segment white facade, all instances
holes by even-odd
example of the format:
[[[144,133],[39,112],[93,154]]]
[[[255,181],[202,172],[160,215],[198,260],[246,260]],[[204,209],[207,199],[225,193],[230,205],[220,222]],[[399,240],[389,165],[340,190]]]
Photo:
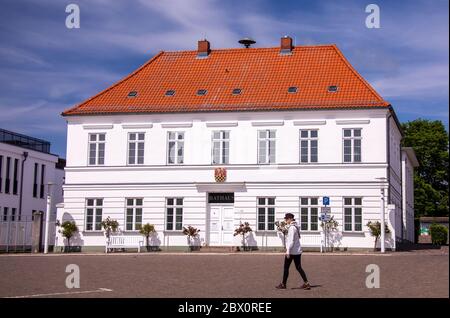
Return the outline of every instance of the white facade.
[[[51,219],[54,221],[56,217],[56,204],[62,202],[63,198],[62,188],[65,173],[63,168],[57,168],[58,156],[48,153],[34,150],[7,143],[0,142],[0,214],[1,218],[0,237],[0,245],[21,244],[29,244],[31,237],[18,236],[10,230],[20,225],[27,229],[28,236],[31,236],[31,223],[33,212],[42,212],[43,220],[45,220],[46,214],[48,187],[49,182],[53,183],[52,192]],[[54,244],[54,237],[52,236],[49,241],[50,246]],[[54,233],[54,225],[49,232]],[[16,222],[14,225],[8,224],[8,222]]]
[[[253,230],[246,243],[258,247],[283,247],[282,239],[271,224],[290,212],[303,224],[302,241],[305,246],[319,247],[321,239],[320,222],[314,222],[320,211],[323,196],[330,197],[331,213],[339,224],[338,230],[332,235],[333,245],[340,248],[372,248],[374,240],[367,231],[366,222],[380,220],[381,188],[385,188],[385,218],[392,233],[386,237],[386,247],[394,250],[401,237],[402,218],[401,153],[400,149],[401,133],[389,109],[354,109],[347,110],[247,112],[119,115],[105,116],[66,116],[68,124],[66,180],[64,187],[64,203],[58,210],[58,220],[74,220],[80,231],[73,243],[87,248],[104,247],[104,235],[95,223],[108,217],[118,220],[122,233],[136,235],[136,223],[154,223],[158,234],[153,243],[164,247],[187,246],[186,237],[175,227],[190,225],[200,229],[200,244],[205,245],[240,245],[239,239],[231,234],[240,222],[249,222]],[[305,160],[312,161],[311,138],[317,141],[317,162],[301,163],[301,130],[315,130],[318,134],[304,133],[309,154]],[[168,139],[183,137],[182,163],[176,155],[174,164],[170,164]],[[208,204],[208,193],[234,193],[234,203]],[[352,152],[350,162],[344,162],[344,139],[353,139],[347,143],[355,153],[356,138],[361,141],[360,163]],[[214,131],[227,131],[225,139],[217,143],[219,156],[212,150]],[[218,167],[227,168],[226,182],[215,182],[214,170]],[[274,131],[272,143],[258,142],[259,131]],[[387,203],[396,204],[396,210],[387,211]],[[414,218],[412,205],[405,218]],[[264,165],[257,161],[266,159],[274,161]],[[133,221],[126,227],[127,212]],[[59,236],[57,245],[63,246],[65,242]],[[143,143],[143,153],[138,151],[138,143]],[[169,136],[169,132],[182,132],[182,134]],[[177,221],[177,208],[181,216]],[[262,150],[271,148],[264,155]]]

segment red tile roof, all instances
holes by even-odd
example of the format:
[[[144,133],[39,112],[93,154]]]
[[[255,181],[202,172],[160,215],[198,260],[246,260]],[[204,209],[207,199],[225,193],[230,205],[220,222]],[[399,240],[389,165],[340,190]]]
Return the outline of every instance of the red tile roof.
[[[353,68],[334,44],[320,46],[298,46],[294,48],[291,55],[280,55],[280,48],[247,48],[212,50],[208,58],[197,58],[197,51],[161,52],[131,74],[105,90],[80,104],[63,112],[63,115],[76,115],[130,113],[150,113],[230,111],[281,110],[331,108],[353,108],[388,107],[390,104],[382,99],[374,90]],[[290,86],[298,87],[298,93],[287,93]],[[328,92],[328,86],[338,86],[338,92]],[[207,89],[205,96],[197,96],[198,89]],[[241,95],[233,95],[232,90],[236,88],[242,89]],[[174,96],[165,96],[166,90],[175,90]],[[130,91],[137,91],[137,97],[127,97]]]

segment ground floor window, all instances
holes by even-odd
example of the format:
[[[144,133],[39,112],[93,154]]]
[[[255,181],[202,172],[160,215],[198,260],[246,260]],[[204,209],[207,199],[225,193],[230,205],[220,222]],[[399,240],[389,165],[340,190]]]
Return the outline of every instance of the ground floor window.
[[[183,214],[183,198],[166,198],[166,230],[170,231],[173,230],[180,231],[182,230]]]
[[[300,211],[301,213],[300,217],[301,231],[318,231],[318,197],[300,197]]]
[[[257,199],[258,222],[258,230],[261,231],[266,231],[266,230],[270,231],[275,230],[275,197],[261,197]]]
[[[131,231],[140,229],[142,224],[142,213],[143,199],[141,198],[127,198],[126,201],[126,230]]]
[[[343,199],[344,201],[344,231],[362,231],[362,198],[353,198],[347,197]]]
[[[90,199],[86,199],[86,231],[100,231],[101,229],[102,215],[103,199],[99,198],[88,198]]]

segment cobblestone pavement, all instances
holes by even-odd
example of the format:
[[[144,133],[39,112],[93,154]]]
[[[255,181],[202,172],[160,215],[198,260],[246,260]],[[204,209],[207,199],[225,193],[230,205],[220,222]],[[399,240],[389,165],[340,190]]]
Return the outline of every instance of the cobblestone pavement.
[[[305,253],[302,258],[302,262],[313,288],[307,291],[296,288],[300,283],[299,276],[292,265],[287,290],[277,290],[273,287],[279,283],[282,275],[283,255],[274,253],[243,253],[225,254],[189,253],[181,254],[159,253],[92,255],[0,255],[0,297],[30,296],[35,297],[178,297],[186,298],[209,297],[269,298],[284,297],[292,298],[323,297],[449,297],[449,270],[448,247],[440,249],[404,251],[382,255],[372,254],[353,254],[355,255]],[[68,264],[77,264],[80,270],[80,289],[66,289],[65,282],[68,275],[65,271]],[[380,269],[380,289],[368,289],[365,284],[367,275],[365,267],[370,264],[377,264]]]

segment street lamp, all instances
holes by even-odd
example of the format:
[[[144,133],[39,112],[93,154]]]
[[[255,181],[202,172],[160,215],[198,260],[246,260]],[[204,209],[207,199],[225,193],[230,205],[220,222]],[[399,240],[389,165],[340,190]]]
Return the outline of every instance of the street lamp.
[[[48,182],[47,187],[48,185],[47,196],[46,214],[45,229],[44,249],[44,253],[46,254],[48,253],[49,233],[50,218],[52,203],[52,194],[53,182]]]
[[[380,223],[381,239],[380,244],[381,249],[381,253],[385,253],[385,183],[388,179],[386,177],[382,177],[378,178],[375,178],[381,181],[381,192],[380,219]]]

